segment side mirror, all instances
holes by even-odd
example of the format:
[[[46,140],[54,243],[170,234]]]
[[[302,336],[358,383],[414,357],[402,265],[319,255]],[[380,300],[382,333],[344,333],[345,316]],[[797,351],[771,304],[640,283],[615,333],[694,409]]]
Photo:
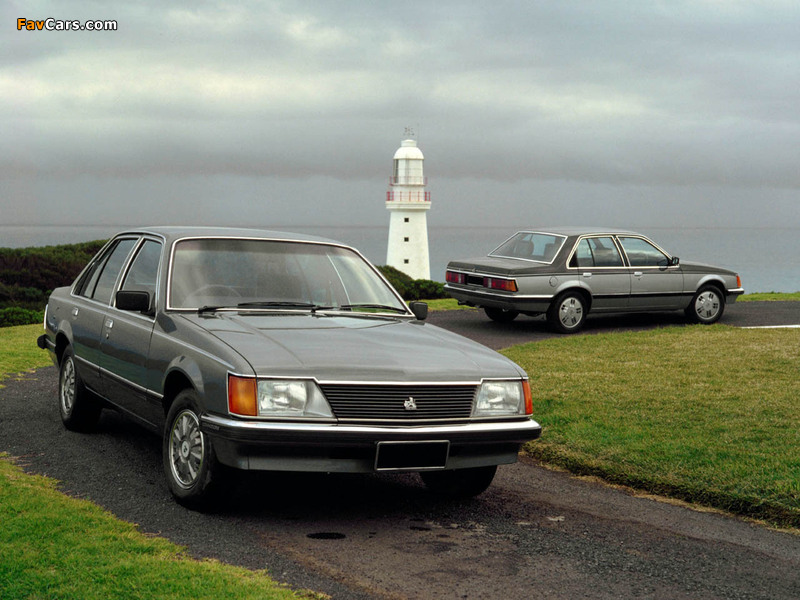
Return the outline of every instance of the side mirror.
[[[409,307],[418,320],[426,320],[428,313],[428,307],[427,303],[423,302],[409,302]]]
[[[143,291],[126,290],[117,292],[115,298],[115,305],[117,309],[127,311],[141,312],[147,314],[151,313],[151,296],[149,292]]]
[[[670,261],[669,265],[672,266],[676,266],[680,264],[680,260],[679,257],[675,256],[673,256]]]

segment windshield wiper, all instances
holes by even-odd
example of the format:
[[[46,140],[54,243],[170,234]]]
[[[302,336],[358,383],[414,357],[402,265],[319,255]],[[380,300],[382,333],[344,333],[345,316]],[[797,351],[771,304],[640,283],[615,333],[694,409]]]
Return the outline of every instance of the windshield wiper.
[[[404,309],[399,307],[389,305],[365,303],[357,303],[353,304],[346,304],[335,307],[324,307],[328,309],[350,310],[359,308],[370,309],[384,310],[406,314],[408,312]]]
[[[237,308],[290,308],[309,309],[313,311],[319,308],[317,305],[311,303],[298,301],[255,301],[253,302],[245,302],[237,304]]]
[[[197,314],[202,314],[208,312],[215,312],[222,309],[227,309],[232,307],[221,305],[222,306],[212,305],[206,305],[197,309]]]

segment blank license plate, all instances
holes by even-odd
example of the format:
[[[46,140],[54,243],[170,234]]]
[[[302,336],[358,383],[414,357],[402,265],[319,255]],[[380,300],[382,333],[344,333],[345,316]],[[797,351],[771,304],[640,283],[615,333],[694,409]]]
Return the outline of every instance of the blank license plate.
[[[377,447],[375,470],[412,470],[439,469],[446,467],[449,450],[449,441],[432,441],[428,442],[378,442]]]

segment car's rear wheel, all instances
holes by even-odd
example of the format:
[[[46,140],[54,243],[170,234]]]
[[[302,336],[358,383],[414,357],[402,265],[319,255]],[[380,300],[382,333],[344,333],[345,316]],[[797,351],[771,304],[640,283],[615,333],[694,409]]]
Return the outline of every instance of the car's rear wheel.
[[[439,471],[426,471],[420,472],[420,476],[427,489],[437,494],[452,497],[474,497],[485,491],[490,485],[496,473],[497,465],[491,466]]]
[[[81,379],[76,367],[74,355],[72,349],[69,345],[64,351],[61,358],[59,378],[59,388],[58,392],[60,416],[66,428],[75,431],[89,431],[96,426],[102,410],[102,406],[96,399],[92,397]]]
[[[720,319],[724,311],[725,305],[725,299],[717,287],[710,285],[701,288],[697,291],[688,307],[684,311],[689,320],[696,323],[709,324],[714,323]]]
[[[567,291],[558,296],[548,309],[547,318],[551,328],[557,332],[570,334],[578,332],[583,326],[585,322],[587,310],[587,305],[585,297],[580,292],[574,291]]]
[[[217,462],[211,442],[201,430],[197,397],[195,390],[185,390],[179,393],[168,412],[162,447],[162,458],[167,481],[171,492],[178,502],[190,508],[205,508],[215,500],[220,481],[222,468]]]
[[[518,311],[493,307],[484,307],[484,310],[487,316],[494,321],[499,322],[511,322],[519,315]]]

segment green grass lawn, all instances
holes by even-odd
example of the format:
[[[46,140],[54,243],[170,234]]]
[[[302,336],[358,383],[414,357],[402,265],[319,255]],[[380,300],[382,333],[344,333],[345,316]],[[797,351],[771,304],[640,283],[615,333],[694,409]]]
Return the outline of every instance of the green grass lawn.
[[[800,334],[795,330],[745,330],[718,325],[669,328],[635,332],[563,337],[509,348],[502,352],[523,367],[530,376],[534,399],[534,418],[544,426],[542,438],[525,446],[533,456],[577,473],[596,475],[611,481],[763,519],[779,525],[800,527],[800,352]]]

